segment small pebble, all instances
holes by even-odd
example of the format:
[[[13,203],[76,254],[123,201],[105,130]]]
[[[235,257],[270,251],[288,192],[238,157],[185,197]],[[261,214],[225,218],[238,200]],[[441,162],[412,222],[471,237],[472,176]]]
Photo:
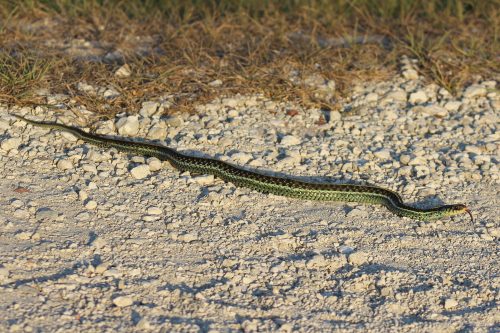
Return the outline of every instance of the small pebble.
[[[354,252],[349,255],[348,258],[349,263],[356,266],[362,265],[368,262],[368,254],[364,252]]]
[[[5,281],[9,278],[10,270],[3,266],[0,266],[0,281],[3,282]]]
[[[388,93],[386,97],[387,99],[391,99],[395,101],[402,102],[406,102],[407,100],[407,94],[404,90],[400,89],[398,89]]]
[[[88,198],[88,193],[86,191],[82,190],[81,189],[78,193],[79,200],[84,201]]]
[[[448,116],[448,111],[447,109],[437,105],[431,105],[427,106],[416,106],[412,108],[412,111],[418,114],[422,114],[426,115],[433,116],[440,118],[444,118]]]
[[[383,160],[390,159],[391,159],[391,155],[390,150],[386,149],[382,149],[380,150],[375,152],[374,155],[376,157]]]
[[[132,136],[137,134],[139,129],[139,123],[138,116],[127,116],[129,117],[124,117],[119,119],[116,123],[116,127],[120,135],[128,135]]]
[[[183,125],[183,119],[179,116],[172,116],[166,119],[165,120],[166,125],[172,127],[179,127]]]
[[[161,126],[155,125],[151,127],[147,134],[148,138],[155,140],[159,140],[164,139],[167,135],[167,129]]]
[[[285,145],[286,146],[290,146],[297,145],[301,143],[301,140],[298,138],[292,135],[285,135],[281,140],[281,144]]]
[[[58,216],[59,215],[58,212],[51,209],[47,207],[42,207],[37,210],[35,215],[38,220],[55,220]]]
[[[22,142],[20,138],[8,138],[10,139],[3,140],[0,145],[1,149],[5,151],[9,151],[13,149],[17,149],[21,144]]]
[[[68,170],[73,168],[74,167],[72,161],[68,159],[62,159],[57,162],[57,168],[64,171],[64,170]]]
[[[150,171],[154,172],[160,170],[162,167],[162,163],[158,158],[152,157],[154,158],[150,158],[147,160]]]
[[[19,208],[24,206],[24,202],[20,200],[16,199],[15,199],[10,202],[11,207],[15,208]]]
[[[420,90],[409,95],[409,102],[412,104],[418,104],[426,102],[428,100],[428,96],[427,95],[423,90]]]
[[[361,218],[368,216],[368,212],[364,209],[358,208],[354,208],[348,212],[347,217],[352,219]]]
[[[157,102],[151,101],[147,101],[142,103],[142,106],[139,112],[140,115],[144,117],[149,117],[155,115],[159,110],[159,105],[161,105]]]
[[[311,259],[307,261],[306,267],[310,269],[313,268],[317,268],[324,267],[328,265],[328,263],[324,256],[320,254],[315,254]]]
[[[464,97],[469,98],[475,98],[485,96],[487,92],[486,88],[484,86],[477,84],[475,84],[470,86],[465,90],[464,95]]]
[[[147,213],[151,215],[160,215],[164,212],[159,208],[154,206],[152,206],[147,209]]]
[[[113,304],[118,307],[125,307],[129,306],[133,304],[133,298],[129,296],[120,296],[113,299]]]
[[[142,179],[150,175],[150,169],[148,165],[142,164],[131,169],[130,172],[133,178],[138,179]]]
[[[92,210],[96,208],[97,206],[97,202],[93,200],[89,200],[85,205],[85,209],[86,208],[90,210]]]
[[[188,243],[194,241],[198,239],[198,235],[195,233],[185,233],[187,234],[180,235],[178,236],[178,240],[184,242]]]
[[[249,162],[253,157],[251,154],[240,152],[236,153],[231,155],[231,159],[240,164],[245,164]]]
[[[402,73],[404,78],[408,80],[417,80],[419,77],[418,72],[416,70],[412,69],[407,69]]]
[[[199,176],[193,177],[193,180],[198,184],[204,186],[208,185],[213,184],[215,178],[214,175],[201,175]]]
[[[460,101],[450,101],[444,104],[444,108],[449,111],[453,112],[458,110],[462,104]]]
[[[355,250],[351,247],[346,245],[341,245],[343,246],[339,246],[338,251],[343,254],[349,254],[353,252]]]
[[[116,77],[123,78],[129,77],[131,74],[131,70],[129,65],[127,64],[125,64],[116,70],[114,74]]]
[[[458,302],[456,300],[452,298],[447,298],[449,299],[446,299],[444,304],[444,308],[448,310],[449,309],[455,308],[458,304]]]
[[[375,93],[371,92],[373,93],[368,93],[365,97],[365,102],[370,103],[377,102],[379,97],[377,93]]]

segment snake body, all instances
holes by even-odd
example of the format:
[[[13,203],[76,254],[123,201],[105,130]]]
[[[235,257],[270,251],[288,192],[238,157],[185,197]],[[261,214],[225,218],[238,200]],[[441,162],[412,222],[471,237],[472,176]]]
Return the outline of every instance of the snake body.
[[[237,186],[246,187],[260,192],[307,200],[354,202],[372,204],[381,204],[397,215],[424,221],[430,221],[467,212],[472,217],[470,210],[463,204],[444,205],[428,209],[421,209],[405,204],[398,193],[376,186],[371,186],[348,184],[326,184],[302,181],[290,178],[266,175],[253,171],[246,170],[234,165],[215,159],[185,155],[173,149],[155,144],[143,143],[111,138],[85,132],[78,128],[57,123],[41,122],[28,119],[15,114],[15,117],[35,126],[58,130],[70,133],[76,137],[90,144],[101,147],[114,148],[120,151],[153,157],[166,161],[179,170],[199,174],[211,174],[225,181],[233,183]]]

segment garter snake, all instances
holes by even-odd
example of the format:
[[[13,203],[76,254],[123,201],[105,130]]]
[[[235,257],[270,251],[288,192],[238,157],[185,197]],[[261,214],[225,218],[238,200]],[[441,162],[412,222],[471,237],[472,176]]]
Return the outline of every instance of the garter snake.
[[[246,187],[261,192],[307,200],[352,202],[382,205],[395,214],[423,221],[429,221],[459,214],[468,213],[473,221],[471,211],[463,204],[442,205],[434,208],[422,209],[405,204],[401,196],[396,192],[376,186],[371,186],[348,184],[326,184],[302,181],[286,177],[271,176],[243,169],[237,166],[215,159],[185,155],[173,149],[163,146],[111,138],[85,132],[78,128],[57,123],[41,122],[14,115],[15,117],[35,126],[68,132],[87,143],[101,147],[112,147],[120,151],[152,157],[156,157],[161,160],[167,161],[178,170],[199,174],[210,174],[241,187]]]

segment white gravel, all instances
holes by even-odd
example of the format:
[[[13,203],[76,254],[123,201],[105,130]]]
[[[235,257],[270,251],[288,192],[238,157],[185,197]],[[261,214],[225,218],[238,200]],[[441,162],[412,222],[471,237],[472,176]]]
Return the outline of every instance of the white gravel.
[[[153,139],[178,150],[229,161],[269,173],[278,172],[316,181],[372,183],[400,192],[406,200],[422,207],[443,203],[468,203],[476,219],[472,224],[466,215],[429,224],[398,217],[381,207],[297,200],[262,194],[218,181],[211,176],[182,174],[160,161],[90,146],[79,141],[69,141],[60,134],[33,127],[8,116],[8,112],[81,125],[70,112],[0,106],[0,138],[0,294],[0,331],[206,331],[356,331],[360,332],[405,331],[494,331],[498,328],[499,240],[498,200],[499,172],[498,97],[494,82],[478,82],[454,97],[419,77],[413,61],[404,58],[401,75],[388,82],[360,84],[342,104],[342,110],[328,113],[257,96],[234,96],[198,106],[196,113],[159,117],[155,113],[161,106],[155,102],[143,104],[141,116],[120,115],[116,122],[117,133],[107,122],[97,126],[109,134]],[[317,76],[308,78],[307,84],[320,84],[329,94],[336,85]],[[106,90],[82,84],[79,89],[104,94]],[[50,101],[65,101],[64,96],[51,96]]]

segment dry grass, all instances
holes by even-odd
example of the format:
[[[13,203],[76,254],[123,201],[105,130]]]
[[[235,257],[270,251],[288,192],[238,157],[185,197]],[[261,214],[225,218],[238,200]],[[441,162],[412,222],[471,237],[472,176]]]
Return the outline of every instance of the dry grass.
[[[112,114],[126,110],[132,112],[144,101],[168,94],[175,97],[174,109],[191,110],[193,104],[221,95],[261,93],[280,100],[292,100],[308,106],[335,108],[336,97],[345,93],[356,80],[375,80],[387,78],[397,67],[399,57],[404,54],[419,59],[422,73],[453,93],[471,80],[497,78],[499,58],[498,29],[499,25],[498,4],[493,1],[437,0],[428,1],[406,0],[394,1],[356,0],[220,1],[210,3],[203,1],[105,1],[49,0],[37,2],[26,0],[14,2],[0,0],[0,96],[0,100],[7,103],[28,104],[43,102],[36,92],[40,87],[70,95],[77,102],[96,112]],[[317,97],[313,89],[301,84],[292,84],[289,79],[290,70],[296,70],[302,78],[314,73],[336,81],[337,95],[326,99]],[[120,92],[120,96],[109,99],[86,95],[77,89],[78,82],[113,88]],[[131,67],[132,76],[118,79],[113,73],[125,63]],[[223,85],[210,85],[215,80],[221,80]],[[363,39],[374,43],[355,43]]]

